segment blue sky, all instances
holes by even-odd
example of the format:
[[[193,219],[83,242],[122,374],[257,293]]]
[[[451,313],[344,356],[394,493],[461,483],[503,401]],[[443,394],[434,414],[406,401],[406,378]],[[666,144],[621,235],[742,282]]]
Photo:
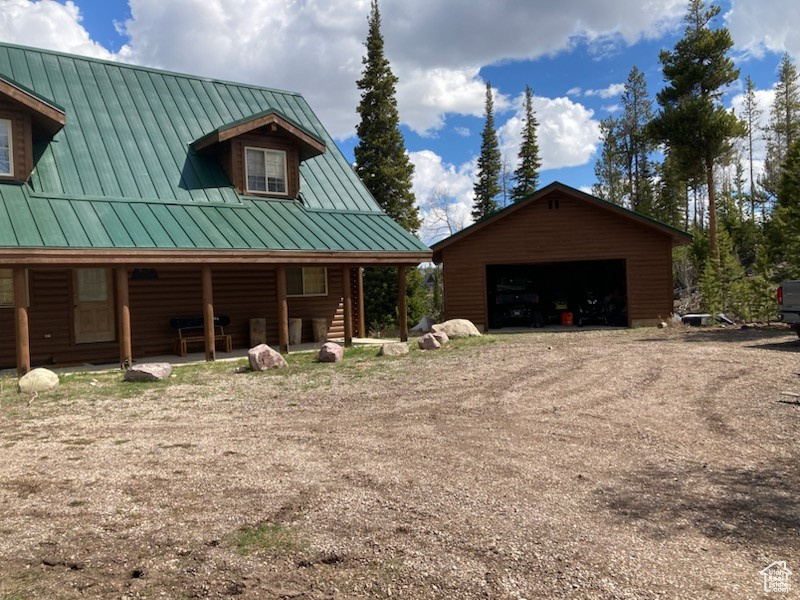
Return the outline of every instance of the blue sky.
[[[495,0],[486,4],[461,0],[381,0],[387,54],[399,79],[398,102],[407,147],[416,168],[414,187],[426,225],[422,238],[429,240],[441,234],[441,206],[462,226],[467,225],[475,160],[479,151],[485,81],[490,81],[495,91],[496,121],[503,150],[513,171],[520,128],[520,98],[527,83],[534,89],[543,161],[541,184],[557,180],[581,189],[592,186],[598,142],[598,122],[620,103],[617,89],[635,64],[644,71],[652,97],[662,86],[658,51],[672,48],[682,32],[686,0],[563,0],[559,3],[525,0]],[[134,0],[0,0],[0,40],[299,91],[304,94],[347,156],[352,158],[358,97],[355,82],[360,73],[369,0]],[[755,80],[766,119],[777,65],[784,50],[796,59],[800,54],[800,34],[791,25],[800,21],[800,3],[795,0],[723,0],[721,20],[732,31],[738,67]],[[735,85],[724,98],[727,105],[736,105],[741,89]]]

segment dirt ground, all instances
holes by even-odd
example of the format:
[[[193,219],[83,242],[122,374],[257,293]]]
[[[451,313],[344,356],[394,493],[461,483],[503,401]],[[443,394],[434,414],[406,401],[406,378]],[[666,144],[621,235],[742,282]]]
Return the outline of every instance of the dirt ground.
[[[118,374],[72,376],[54,393],[29,400],[14,393],[6,380],[0,399],[0,598],[480,598],[752,598],[764,596],[761,569],[781,559],[795,572],[791,598],[800,592],[800,403],[786,392],[800,392],[800,341],[785,328],[746,330],[636,330],[491,336],[452,343],[441,351],[378,359],[372,350],[352,350],[341,365],[320,365],[297,356],[284,372],[235,374],[232,363],[176,369],[176,378],[162,384],[122,384]]]

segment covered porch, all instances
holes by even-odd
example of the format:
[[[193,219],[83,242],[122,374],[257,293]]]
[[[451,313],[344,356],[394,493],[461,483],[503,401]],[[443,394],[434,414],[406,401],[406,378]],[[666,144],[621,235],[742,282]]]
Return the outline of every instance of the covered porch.
[[[13,305],[0,313],[4,340],[0,358],[0,368],[15,367],[20,376],[37,366],[50,367],[88,365],[100,367],[116,361],[122,369],[137,361],[174,356],[178,336],[174,321],[191,317],[198,326],[185,353],[194,360],[199,356],[211,362],[219,357],[238,357],[252,345],[251,319],[260,319],[266,326],[259,341],[270,344],[284,353],[305,347],[313,341],[313,321],[325,320],[325,339],[338,339],[348,347],[355,339],[367,337],[363,298],[363,267],[375,265],[396,267],[400,337],[407,340],[406,268],[414,266],[405,255],[403,263],[391,257],[360,257],[360,262],[343,262],[341,257],[299,257],[279,263],[262,257],[227,257],[225,261],[211,259],[198,263],[196,256],[186,256],[180,260],[137,260],[112,257],[98,263],[96,254],[79,260],[42,262],[38,260],[19,261],[6,267],[13,290]],[[299,326],[299,339],[296,329],[290,337],[290,321]],[[220,325],[219,316],[226,316],[226,325]]]

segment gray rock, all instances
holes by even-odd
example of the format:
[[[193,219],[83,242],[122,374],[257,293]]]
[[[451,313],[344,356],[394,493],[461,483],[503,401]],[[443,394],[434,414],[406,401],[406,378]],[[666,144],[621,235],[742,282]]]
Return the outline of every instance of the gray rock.
[[[658,327],[662,329],[664,329],[668,327],[668,323],[664,321],[663,321],[659,323]]]
[[[278,352],[266,344],[260,344],[248,350],[248,358],[251,370],[256,371],[265,371],[272,368],[280,368],[287,367],[288,364],[283,356]]]
[[[37,368],[30,371],[21,377],[18,383],[20,391],[24,393],[35,393],[47,391],[56,388],[59,384],[59,380],[57,374],[47,369],[41,368]]]
[[[422,334],[431,332],[431,328],[435,323],[435,321],[429,317],[425,316],[410,330],[410,333],[417,334]]]
[[[443,331],[438,331],[440,332],[432,332],[433,337],[442,345],[443,345],[448,342],[449,342],[449,338],[447,334]]]
[[[429,350],[438,349],[442,346],[432,333],[428,333],[417,339],[419,348],[423,350]]]
[[[318,357],[319,362],[334,363],[341,362],[343,356],[344,348],[336,343],[330,342],[325,342],[320,349]]]
[[[449,338],[453,338],[477,336],[482,336],[480,332],[471,321],[464,319],[453,319],[432,326],[432,332],[443,332],[447,334]]]
[[[409,348],[407,342],[394,342],[392,343],[385,343],[381,345],[377,356],[399,356],[409,354]]]
[[[170,376],[173,367],[168,363],[144,363],[135,365],[125,371],[124,380],[128,382],[149,382],[161,380]]]

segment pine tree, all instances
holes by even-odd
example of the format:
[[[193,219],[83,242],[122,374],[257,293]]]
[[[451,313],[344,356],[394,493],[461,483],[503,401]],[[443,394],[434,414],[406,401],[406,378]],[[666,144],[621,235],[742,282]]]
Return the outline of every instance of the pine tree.
[[[609,116],[600,122],[600,127],[602,150],[595,164],[595,174],[597,182],[592,186],[592,193],[602,199],[623,206],[625,193],[624,186],[623,159],[619,138],[619,124],[613,117]]]
[[[362,96],[357,110],[361,119],[357,127],[358,143],[354,150],[357,173],[382,209],[409,232],[416,233],[421,223],[412,188],[413,167],[405,150],[403,137],[400,131],[395,88],[397,80],[384,53],[384,42],[381,31],[381,19],[377,0],[372,0],[368,24],[368,36],[365,44],[367,52],[362,61],[364,66],[362,76],[357,83]],[[364,272],[365,314],[368,327],[380,329],[395,324],[397,316],[397,283],[396,270],[392,268],[366,268]],[[420,293],[424,294],[421,276],[417,268],[407,269],[407,287],[409,318],[413,320],[420,317]]]
[[[645,126],[653,118],[652,103],[648,96],[644,74],[634,65],[625,85],[621,100],[623,108],[623,114],[619,121],[619,137],[625,175],[628,200],[630,206],[633,210],[650,215],[654,209],[653,171],[650,158],[655,146],[645,133]]]
[[[412,189],[413,168],[405,149],[403,137],[400,131],[395,89],[397,80],[384,53],[384,42],[381,32],[381,20],[377,0],[372,0],[368,35],[366,43],[367,53],[363,60],[364,69],[361,79],[356,83],[362,93],[358,110],[361,120],[357,127],[359,141],[354,150],[356,162],[356,171],[383,210],[408,231],[415,233],[421,224]]]
[[[676,228],[685,227],[686,204],[688,196],[687,182],[674,160],[668,154],[660,167],[660,181],[652,216],[662,222]]]
[[[659,54],[667,86],[656,96],[661,109],[647,129],[655,141],[667,144],[669,153],[675,157],[687,171],[702,164],[708,189],[709,239],[712,257],[719,257],[717,238],[716,207],[714,167],[718,158],[728,147],[731,139],[741,134],[744,128],[736,117],[722,106],[721,97],[726,87],[738,79],[739,73],[728,53],[734,45],[727,28],[711,29],[711,21],[721,12],[718,6],[706,7],[704,0],[690,0],[689,9],[685,19],[687,24],[683,38],[677,42],[673,51],[663,51]]]
[[[499,180],[501,169],[501,157],[497,135],[494,123],[491,83],[487,82],[486,87],[485,114],[485,124],[482,134],[481,150],[477,165],[478,171],[478,179],[474,186],[475,195],[472,213],[472,217],[477,220],[493,214],[498,208],[496,199],[501,191]]]
[[[515,184],[511,193],[511,197],[514,202],[518,202],[528,197],[535,192],[538,186],[539,172],[542,163],[539,154],[539,149],[537,139],[537,131],[538,125],[532,105],[533,96],[531,88],[526,85],[525,98],[525,120],[518,159],[519,163],[514,175]]]
[[[763,176],[761,182],[766,192],[773,197],[777,196],[781,178],[781,169],[789,148],[796,139],[800,138],[800,83],[797,69],[787,52],[783,57],[779,68],[778,79],[775,89],[775,97],[770,113],[770,120],[766,129],[768,143]]]
[[[750,191],[749,195],[750,205],[750,215],[752,220],[755,220],[755,213],[757,200],[756,183],[754,172],[754,155],[753,150],[754,142],[758,141],[758,133],[760,130],[760,118],[763,110],[759,109],[755,93],[755,85],[749,74],[746,79],[746,85],[742,118],[744,122],[746,135],[748,159],[750,182]]]
[[[778,276],[782,278],[795,278],[800,276],[800,140],[793,143],[788,152],[783,168],[777,199],[777,207],[774,217],[774,235],[771,245],[771,253],[778,267]]]

